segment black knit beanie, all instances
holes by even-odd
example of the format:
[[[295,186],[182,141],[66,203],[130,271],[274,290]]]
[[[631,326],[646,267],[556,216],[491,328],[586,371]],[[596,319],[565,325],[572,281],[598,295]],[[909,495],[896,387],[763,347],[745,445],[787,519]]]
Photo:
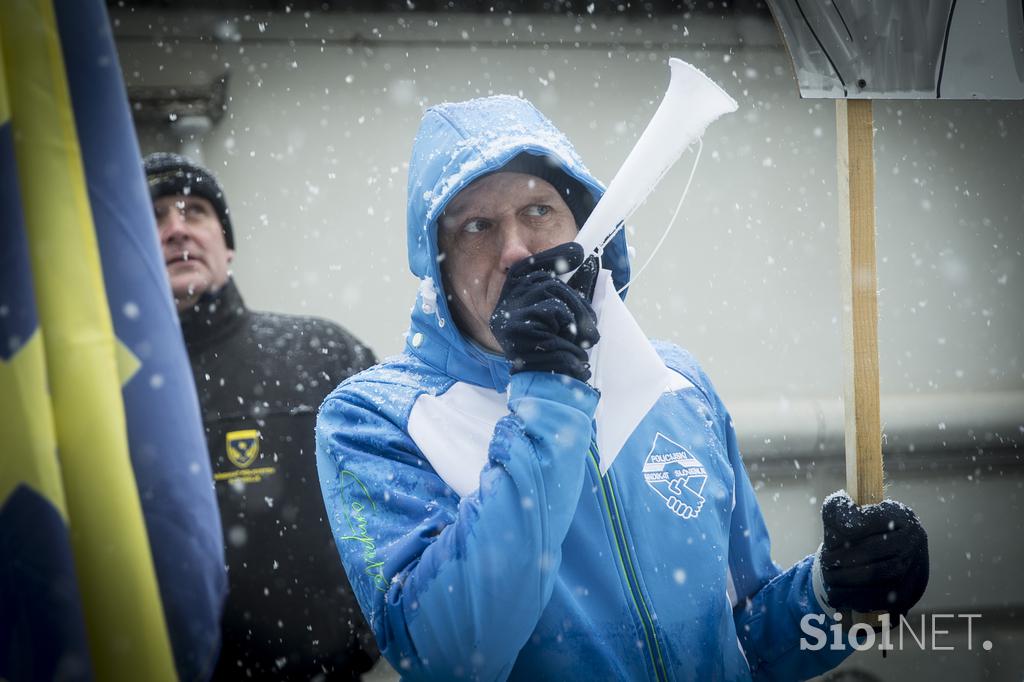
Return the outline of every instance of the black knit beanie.
[[[151,196],[153,200],[163,196],[178,195],[195,195],[207,199],[212,204],[221,224],[227,247],[234,250],[234,237],[228,208],[221,188],[215,176],[209,171],[181,155],[167,152],[157,152],[145,156],[144,164]]]
[[[577,229],[581,228],[589,217],[596,203],[593,197],[583,184],[571,176],[551,157],[522,152],[495,172],[515,172],[533,175],[551,184],[559,193],[571,211],[577,224]]]

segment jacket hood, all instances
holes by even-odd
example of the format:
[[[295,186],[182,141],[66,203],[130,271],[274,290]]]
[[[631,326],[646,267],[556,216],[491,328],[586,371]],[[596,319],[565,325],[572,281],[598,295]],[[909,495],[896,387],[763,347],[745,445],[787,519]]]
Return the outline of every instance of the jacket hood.
[[[476,179],[499,170],[522,152],[546,157],[590,192],[596,204],[606,189],[587,169],[567,138],[529,102],[517,97],[500,95],[457,103],[445,103],[427,109],[414,142],[409,169],[407,228],[409,268],[421,281],[406,345],[407,351],[455,379],[504,391],[508,381],[508,363],[503,357],[484,349],[461,333],[450,315],[442,285],[437,243],[437,220],[451,199]],[[602,266],[611,270],[614,283],[619,289],[629,281],[629,268],[624,229],[620,231],[603,251]]]

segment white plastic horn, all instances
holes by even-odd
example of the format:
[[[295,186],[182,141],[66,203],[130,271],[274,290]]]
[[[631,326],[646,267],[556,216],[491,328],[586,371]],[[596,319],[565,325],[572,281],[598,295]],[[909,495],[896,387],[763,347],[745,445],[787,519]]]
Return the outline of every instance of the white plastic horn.
[[[602,246],[642,203],[687,147],[702,135],[707,126],[722,115],[737,110],[737,102],[698,70],[678,59],[671,58],[671,81],[662,103],[576,238],[588,254]],[[601,340],[589,351],[593,374],[591,382],[602,394],[595,413],[601,473],[606,472],[632,433],[664,391],[670,389],[679,376],[668,370],[617,293],[609,270],[601,270],[593,300]]]
[[[589,254],[605,243],[618,227],[622,225],[643,202],[688,146],[703,134],[708,125],[724,114],[736,111],[738,105],[732,97],[695,67],[677,58],[670,58],[671,77],[665,96],[651,120],[575,239],[584,249],[584,253]]]

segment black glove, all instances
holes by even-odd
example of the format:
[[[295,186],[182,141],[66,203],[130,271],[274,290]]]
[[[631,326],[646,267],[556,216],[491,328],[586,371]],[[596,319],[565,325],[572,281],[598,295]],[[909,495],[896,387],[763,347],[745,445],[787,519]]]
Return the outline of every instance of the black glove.
[[[861,612],[885,611],[893,615],[904,615],[922,596],[928,583],[929,567],[927,535],[917,516],[908,506],[888,500],[873,505],[857,506],[847,494],[831,494],[822,507],[824,539],[820,555],[820,564],[823,584],[829,604],[837,610],[855,610]]]
[[[578,267],[584,262],[583,248],[576,242],[568,242],[519,261],[510,268],[497,304],[490,318],[490,328],[511,365],[510,374],[526,371],[554,372],[567,375],[586,382],[591,376],[586,350],[599,341],[596,316],[588,300],[593,291],[598,272],[595,261],[579,268],[567,284],[557,277]]]

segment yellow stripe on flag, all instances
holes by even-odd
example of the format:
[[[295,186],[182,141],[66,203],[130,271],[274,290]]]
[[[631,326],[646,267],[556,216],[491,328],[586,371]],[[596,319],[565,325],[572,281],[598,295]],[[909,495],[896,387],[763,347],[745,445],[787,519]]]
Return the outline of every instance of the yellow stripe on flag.
[[[68,506],[72,542],[96,679],[173,680],[176,674],[129,452],[117,357],[117,345],[109,311],[54,10],[50,0],[3,0],[0,4],[0,21],[15,136],[15,146],[41,325],[43,329],[59,455]]]
[[[9,495],[21,484],[29,486],[50,502],[67,523],[66,503],[56,456],[56,439],[50,401],[47,392],[45,358],[41,332],[37,329],[7,363],[0,359],[0,414],[5,415],[0,421],[0,440],[7,454],[0,461],[0,508],[4,505]],[[10,120],[10,111],[4,74],[3,43],[0,35],[0,126]]]
[[[40,333],[38,329],[9,362],[0,361],[0,412],[4,417],[0,422],[0,443],[4,443],[5,455],[0,461],[0,508],[19,485],[29,486],[42,496],[68,521],[66,503],[56,455],[56,440],[49,398],[47,394],[44,349]]]
[[[7,92],[7,88],[4,77],[4,72],[2,42],[0,40],[0,125],[7,122],[10,117],[10,109],[9,100]]]

